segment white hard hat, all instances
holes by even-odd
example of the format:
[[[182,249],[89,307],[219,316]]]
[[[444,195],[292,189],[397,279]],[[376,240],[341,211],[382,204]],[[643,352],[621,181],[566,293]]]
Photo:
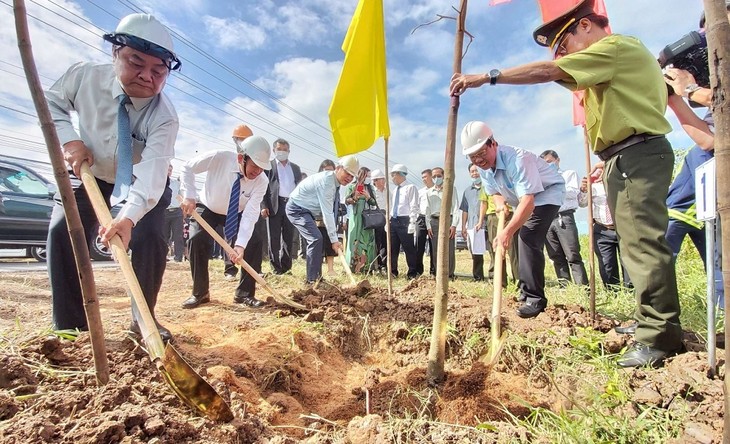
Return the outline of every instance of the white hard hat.
[[[383,179],[386,177],[385,176],[382,170],[378,169],[376,169],[371,171],[371,175],[370,176],[372,180],[379,179]]]
[[[484,122],[478,121],[472,121],[467,123],[463,129],[461,134],[462,154],[467,155],[472,154],[479,150],[493,135],[492,130]]]
[[[113,44],[123,46],[127,46],[144,53],[159,58],[164,61],[170,70],[180,69],[181,63],[174,53],[173,42],[171,36],[166,27],[153,16],[149,14],[136,13],[128,15],[121,20],[114,33],[105,34],[103,38]]]
[[[401,164],[395,164],[391,170],[391,173],[400,173],[404,175],[407,175],[407,168],[405,165]]]
[[[339,159],[338,164],[344,168],[348,173],[354,176],[358,175],[358,170],[360,169],[359,162],[356,156],[352,155],[346,155]]]
[[[247,155],[251,159],[253,160],[256,165],[265,170],[271,170],[271,162],[273,159],[273,154],[269,148],[269,144],[263,137],[259,136],[253,135],[240,142],[237,143],[239,153]]]

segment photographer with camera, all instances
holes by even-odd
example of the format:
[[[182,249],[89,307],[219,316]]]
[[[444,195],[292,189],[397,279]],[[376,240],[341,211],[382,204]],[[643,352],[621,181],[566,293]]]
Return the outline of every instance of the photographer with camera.
[[[704,223],[696,219],[695,175],[696,168],[714,156],[714,127],[711,110],[707,112],[704,118],[699,118],[684,99],[688,100],[693,107],[709,107],[712,100],[712,93],[709,82],[709,71],[706,40],[691,37],[698,35],[704,37],[702,28],[699,32],[693,32],[665,48],[659,56],[660,65],[665,69],[665,79],[669,90],[668,106],[672,109],[685,131],[696,144],[687,152],[680,170],[669,189],[667,200],[669,219],[666,237],[675,258],[678,254],[685,237],[689,235],[706,267],[706,237]],[[716,244],[715,259],[715,284],[719,307],[724,307],[724,293],[720,263],[718,254],[721,248]],[[704,12],[698,25],[703,28],[705,23]],[[726,5],[730,11],[730,1],[726,1]]]

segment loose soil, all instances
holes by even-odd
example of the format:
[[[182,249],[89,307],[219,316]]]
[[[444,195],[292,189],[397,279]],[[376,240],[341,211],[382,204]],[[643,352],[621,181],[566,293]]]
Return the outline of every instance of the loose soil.
[[[446,378],[438,387],[429,387],[426,372],[435,281],[421,277],[390,297],[384,289],[334,287],[292,290],[290,296],[311,309],[300,313],[270,301],[265,309],[247,309],[232,302],[235,283],[224,282],[221,273],[211,273],[212,302],[190,311],[179,308],[191,289],[188,265],[169,263],[159,300],[156,317],[175,335],[175,346],[183,357],[229,401],[236,419],[223,425],[198,416],[179,401],[162,380],[145,351],[126,332],[130,319],[129,301],[121,272],[111,269],[94,271],[104,324],[111,378],[107,386],[96,386],[89,336],[82,332],[74,342],[50,334],[50,291],[45,273],[2,274],[0,290],[0,441],[7,443],[48,442],[198,442],[203,443],[376,442],[407,441],[415,432],[407,427],[385,429],[384,422],[391,418],[431,418],[425,429],[416,432],[433,442],[530,442],[526,431],[509,423],[510,416],[525,417],[533,406],[558,411],[572,408],[591,396],[578,375],[553,377],[551,364],[575,348],[568,338],[591,324],[589,315],[583,307],[552,305],[536,319],[522,320],[515,315],[516,304],[505,297],[502,328],[511,336],[498,364],[490,369],[480,362],[490,335],[490,301],[451,293],[449,299]],[[644,404],[693,412],[680,443],[706,438],[722,440],[722,380],[709,378],[705,352],[691,352],[675,357],[662,370],[630,370],[631,392],[624,414],[636,416]],[[609,332],[617,322],[599,316],[596,330],[607,333],[602,345],[608,352],[618,352],[628,339]],[[457,426],[472,426],[489,424],[486,432]],[[519,338],[533,338],[541,347],[530,346]],[[275,275],[269,282],[281,290]]]

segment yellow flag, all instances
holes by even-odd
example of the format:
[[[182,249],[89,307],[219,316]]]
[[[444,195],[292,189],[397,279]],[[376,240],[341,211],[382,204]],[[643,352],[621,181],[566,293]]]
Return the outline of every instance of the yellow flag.
[[[389,137],[390,131],[387,104],[387,90],[385,44],[385,36],[382,0],[360,0],[343,43],[342,49],[345,54],[342,71],[329,110],[329,115],[337,157],[369,149],[379,137]]]

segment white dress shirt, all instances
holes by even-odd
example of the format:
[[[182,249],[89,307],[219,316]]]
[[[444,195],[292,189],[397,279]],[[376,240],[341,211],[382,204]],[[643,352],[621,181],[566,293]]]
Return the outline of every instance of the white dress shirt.
[[[117,125],[119,98],[124,93],[111,64],[78,63],[74,65],[45,93],[61,144],[81,139],[94,156],[94,162],[90,169],[96,178],[108,183],[115,183],[118,129]],[[156,206],[166,187],[168,166],[174,155],[174,147],[179,125],[176,112],[171,101],[161,93],[153,98],[141,99],[131,97],[131,103],[127,106],[132,134],[133,164],[133,181],[127,199],[118,216],[128,218],[135,224],[150,210]],[[71,111],[78,112],[79,134],[72,125]]]
[[[392,218],[396,213],[395,211],[397,207],[397,214],[400,217],[405,216],[409,216],[409,224],[415,225],[419,214],[419,200],[417,188],[412,184],[408,184],[404,182],[400,186],[400,192],[397,191],[398,185],[392,190],[393,198],[391,209],[391,216]],[[399,197],[398,202],[395,201],[396,195]]]
[[[291,194],[296,186],[293,170],[290,162],[288,160],[285,165],[277,159],[276,162],[278,178],[279,178],[279,197],[289,198]]]
[[[592,183],[593,219],[606,226],[613,226],[614,222],[608,206],[606,192],[602,182],[600,181]],[[588,193],[579,192],[578,199],[580,207],[587,207],[588,203]]]
[[[186,162],[180,170],[181,188],[184,198],[198,199],[194,175],[207,172],[206,178],[199,200],[206,207],[215,213],[226,216],[233,184],[240,172],[236,152],[223,150],[214,150],[202,154]],[[240,187],[241,191],[238,212],[242,213],[235,245],[245,248],[251,237],[255,223],[259,220],[261,202],[267,189],[269,181],[265,174],[261,173],[255,178],[251,180],[242,175]]]
[[[443,193],[443,189],[435,186],[427,190],[426,195],[426,200],[425,221],[427,229],[432,229],[431,224],[431,217],[440,217],[441,206]],[[459,214],[457,202],[458,193],[456,187],[453,188],[451,219],[451,227],[456,227],[459,220]]]
[[[170,178],[170,186],[172,193],[171,201],[168,209],[180,208],[180,202],[178,202],[177,197],[180,193],[181,184],[180,181],[181,180]]]
[[[419,214],[424,215],[425,215],[426,211],[427,203],[427,192],[428,190],[433,188],[433,186],[430,188],[424,187],[418,189],[419,212]]]
[[[378,190],[377,187],[374,187],[375,191],[375,197],[377,204],[380,209],[385,210],[386,208],[387,200],[386,196],[385,187],[382,192]]]
[[[574,170],[559,170],[565,182],[565,193],[563,203],[560,208],[559,212],[574,210],[579,207],[578,196],[580,190],[579,185],[579,180],[577,174]]]

